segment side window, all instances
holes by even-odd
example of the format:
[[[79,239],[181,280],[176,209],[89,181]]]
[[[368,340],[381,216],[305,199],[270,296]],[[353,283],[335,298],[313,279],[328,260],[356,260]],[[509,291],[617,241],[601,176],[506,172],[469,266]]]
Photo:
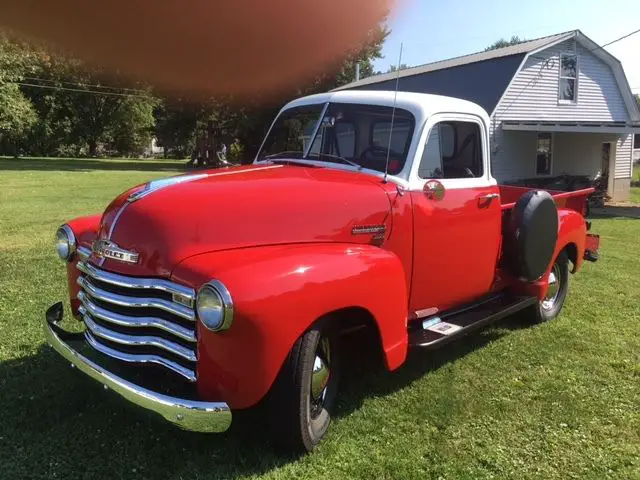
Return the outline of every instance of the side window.
[[[456,121],[457,122],[443,122],[435,125],[430,132],[423,154],[419,168],[418,174],[420,178],[427,179],[441,178],[448,179],[481,177],[484,173],[482,151],[482,140],[480,127],[477,123]]]
[[[575,103],[577,99],[578,67],[578,58],[576,54],[562,53],[560,56],[560,67],[559,90],[559,100],[562,102]]]

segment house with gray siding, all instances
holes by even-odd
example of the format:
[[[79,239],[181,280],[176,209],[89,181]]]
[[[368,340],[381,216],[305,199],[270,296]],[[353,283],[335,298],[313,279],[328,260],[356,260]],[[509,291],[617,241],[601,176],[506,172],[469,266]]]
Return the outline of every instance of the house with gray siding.
[[[367,78],[344,86],[339,89],[394,90],[398,82],[398,90],[452,96],[472,101],[483,107],[491,116],[491,150],[493,175],[502,183],[522,183],[551,180],[566,174],[593,177],[599,174],[606,177],[609,197],[617,201],[628,200],[634,157],[634,134],[640,134],[640,114],[620,61],[577,30],[546,37],[499,49],[464,56]]]

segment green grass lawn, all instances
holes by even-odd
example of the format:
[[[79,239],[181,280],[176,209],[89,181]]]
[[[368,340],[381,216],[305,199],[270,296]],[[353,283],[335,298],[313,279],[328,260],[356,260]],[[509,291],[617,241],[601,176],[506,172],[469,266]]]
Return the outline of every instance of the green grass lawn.
[[[322,479],[490,478],[567,479],[640,478],[640,220],[621,218],[593,219],[593,230],[602,236],[601,262],[586,265],[572,280],[568,300],[560,318],[547,324],[529,328],[518,316],[431,354],[412,355],[406,365],[394,373],[352,367],[341,393],[338,413],[327,440],[315,453],[295,460],[276,456],[265,441],[265,427],[239,422],[226,434],[209,435],[186,433],[143,415],[74,370],[44,344],[41,324],[45,308],[66,296],[65,269],[53,253],[53,234],[59,225],[72,217],[101,211],[114,196],[135,183],[181,171],[183,164],[158,161],[0,160],[0,478],[94,478],[205,479],[209,478]]]

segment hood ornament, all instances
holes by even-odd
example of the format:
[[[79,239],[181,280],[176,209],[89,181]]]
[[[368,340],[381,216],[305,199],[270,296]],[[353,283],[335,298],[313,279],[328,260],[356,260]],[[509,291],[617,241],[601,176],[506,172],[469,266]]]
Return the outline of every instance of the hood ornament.
[[[139,260],[139,254],[135,252],[130,251],[120,248],[117,244],[106,239],[95,240],[92,246],[92,251],[95,256],[102,259],[111,259],[132,264],[137,264]]]

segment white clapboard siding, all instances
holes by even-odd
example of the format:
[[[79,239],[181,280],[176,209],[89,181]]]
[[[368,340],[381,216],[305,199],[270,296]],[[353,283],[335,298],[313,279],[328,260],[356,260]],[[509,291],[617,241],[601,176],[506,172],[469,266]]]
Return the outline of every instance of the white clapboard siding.
[[[629,122],[629,116],[617,82],[610,67],[587,49],[572,39],[531,55],[516,75],[492,115],[492,143],[493,147],[492,170],[497,180],[512,180],[535,176],[536,132],[503,132],[501,125],[504,120],[536,121]],[[561,104],[558,100],[560,54],[576,50],[578,54],[578,95],[576,104]],[[631,144],[618,142],[615,172],[617,178],[628,178],[630,174]],[[611,137],[601,138],[585,133],[562,139],[574,138],[577,143],[592,136],[579,150],[583,150],[587,142],[592,146],[586,163],[594,167],[599,163],[595,160],[601,153],[600,141],[606,141]],[[564,163],[567,168],[573,165],[575,171],[592,175],[597,172],[587,172],[586,166],[576,166],[577,159],[573,155],[568,161],[558,157],[569,149],[561,148],[554,160],[553,176],[562,173],[556,170]],[[611,141],[616,141],[617,135]]]
[[[633,139],[632,133],[627,135],[622,135],[618,141],[615,162],[615,179],[630,178],[632,175],[633,157],[632,159],[633,151],[632,147]]]
[[[601,121],[605,122],[618,121],[629,122],[629,116],[617,83],[611,68],[592,53],[578,44],[577,48],[579,73],[578,82],[578,96],[576,104],[559,104],[558,99],[560,57],[561,53],[574,51],[574,40],[569,40],[532,55],[528,58],[523,67],[517,74],[494,113],[495,118],[499,121],[508,120],[569,121]]]

